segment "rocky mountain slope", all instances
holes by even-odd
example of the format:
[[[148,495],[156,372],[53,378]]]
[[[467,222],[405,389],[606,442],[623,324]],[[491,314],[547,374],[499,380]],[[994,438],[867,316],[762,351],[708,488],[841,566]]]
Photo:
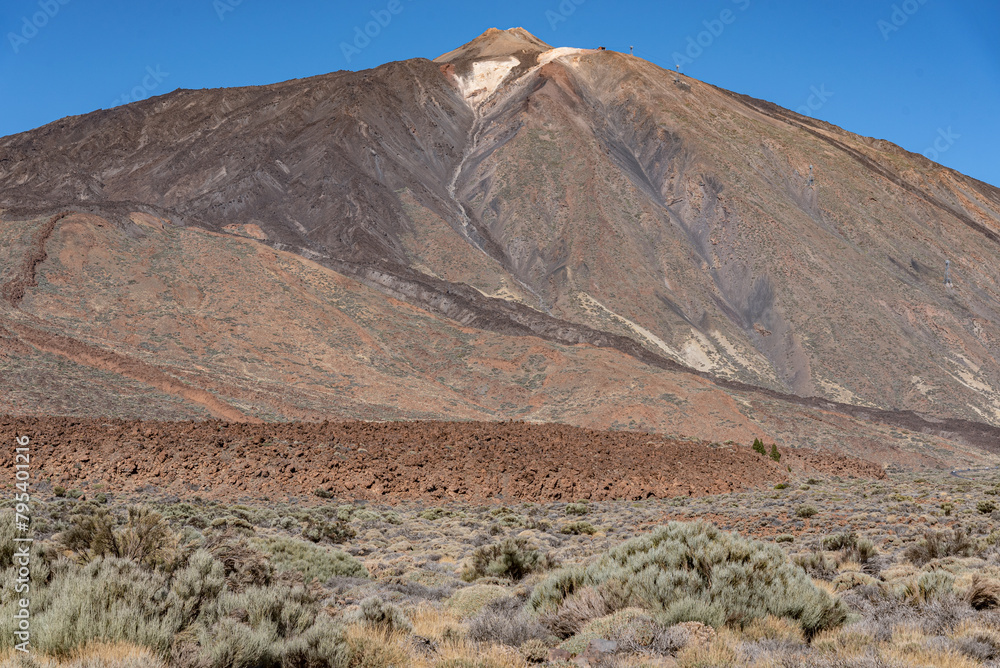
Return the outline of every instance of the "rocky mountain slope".
[[[1000,191],[895,147],[669,72],[621,53],[549,47],[521,29],[493,31],[434,61],[421,59],[254,88],[184,91],[63,121],[0,140],[0,291],[0,365],[4,370],[0,412],[254,419],[344,417],[522,418],[692,433],[719,440],[763,431],[776,439],[848,440],[859,450],[880,444],[929,453],[959,432],[967,443],[989,443],[1000,424],[1000,263]],[[795,417],[805,414],[841,424],[827,431]],[[953,287],[943,285],[945,259],[952,260]]]

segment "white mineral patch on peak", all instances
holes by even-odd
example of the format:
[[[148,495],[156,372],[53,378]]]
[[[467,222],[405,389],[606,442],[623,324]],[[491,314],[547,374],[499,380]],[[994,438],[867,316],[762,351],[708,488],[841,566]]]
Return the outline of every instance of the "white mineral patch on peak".
[[[486,100],[494,93],[511,71],[521,63],[517,58],[511,56],[503,60],[486,60],[473,63],[472,75],[459,79],[460,90],[465,99],[475,106]]]
[[[543,66],[556,59],[566,56],[584,54],[594,51],[590,49],[584,49],[569,47],[558,47],[545,52],[538,56],[538,66]]]

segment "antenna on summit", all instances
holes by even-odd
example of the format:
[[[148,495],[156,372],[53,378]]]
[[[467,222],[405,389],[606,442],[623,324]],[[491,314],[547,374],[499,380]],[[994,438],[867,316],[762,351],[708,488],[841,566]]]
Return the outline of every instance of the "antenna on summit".
[[[674,82],[679,84],[680,82],[680,64],[676,64],[676,71],[674,77]]]
[[[814,179],[814,169],[813,165],[809,165],[809,171],[808,186],[810,187],[814,187],[815,180]]]
[[[946,267],[944,279],[944,285],[948,288],[952,288],[953,284],[951,279],[950,268],[950,260],[946,260]]]
[[[634,46],[630,46],[630,55],[634,55]]]

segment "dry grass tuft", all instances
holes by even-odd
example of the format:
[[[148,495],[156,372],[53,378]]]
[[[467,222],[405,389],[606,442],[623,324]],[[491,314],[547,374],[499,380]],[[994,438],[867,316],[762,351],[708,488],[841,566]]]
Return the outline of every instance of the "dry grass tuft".
[[[990,610],[1000,608],[1000,583],[996,580],[980,577],[978,574],[973,576],[972,584],[968,593],[968,599],[973,608],[977,610]]]
[[[166,664],[148,649],[128,644],[93,643],[75,653],[69,658],[61,661],[54,658],[32,654],[27,662],[16,652],[9,652],[0,656],[0,668],[10,668],[31,666],[33,668],[167,668]]]

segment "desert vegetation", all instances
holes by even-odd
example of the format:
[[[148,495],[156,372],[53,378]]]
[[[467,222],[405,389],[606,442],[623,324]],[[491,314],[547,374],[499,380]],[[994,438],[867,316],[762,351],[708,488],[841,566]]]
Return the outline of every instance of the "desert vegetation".
[[[805,478],[774,489],[697,498],[503,505],[382,505],[316,496],[314,506],[226,504],[198,499],[162,499],[135,505],[106,491],[52,496],[37,505],[34,523],[32,623],[35,653],[27,663],[11,651],[12,551],[0,550],[5,585],[0,603],[0,640],[5,664],[52,667],[117,666],[247,667],[254,666],[483,666],[568,665],[571,658],[595,666],[995,666],[1000,656],[1000,533],[979,505],[994,496],[996,481],[898,475],[883,481]],[[4,509],[0,545],[10,546],[11,514]],[[588,531],[564,531],[569,524],[587,524]],[[803,516],[802,506],[816,507],[816,514]]]

